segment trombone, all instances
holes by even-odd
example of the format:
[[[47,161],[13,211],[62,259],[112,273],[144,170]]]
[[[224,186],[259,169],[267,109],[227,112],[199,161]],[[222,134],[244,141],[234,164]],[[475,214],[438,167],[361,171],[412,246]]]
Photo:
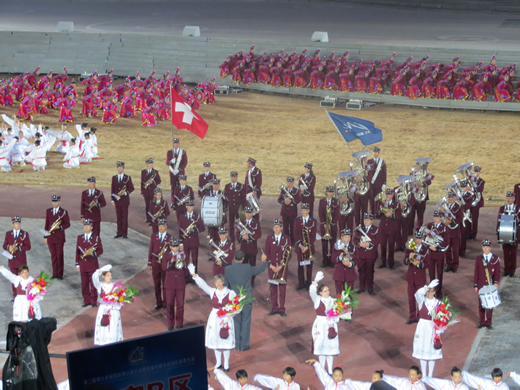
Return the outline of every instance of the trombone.
[[[267,301],[270,301],[270,294],[273,284],[279,285],[283,285],[287,284],[286,279],[285,281],[286,271],[292,250],[292,248],[290,245],[286,245],[283,250],[282,257],[280,264],[279,265],[283,268],[277,272],[273,274],[273,278],[269,280],[269,287],[266,298]],[[281,274],[280,273],[281,270]]]
[[[327,206],[326,209],[326,216],[325,233],[322,239],[328,241],[332,239],[331,233],[332,215],[332,207]]]

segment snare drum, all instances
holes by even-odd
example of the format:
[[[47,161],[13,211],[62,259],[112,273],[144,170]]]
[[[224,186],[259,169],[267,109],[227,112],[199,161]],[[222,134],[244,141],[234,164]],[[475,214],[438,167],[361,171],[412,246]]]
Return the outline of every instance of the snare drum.
[[[499,216],[498,239],[498,243],[506,243],[504,244],[516,243],[517,225],[517,219],[515,215],[512,215],[503,213]]]
[[[218,227],[222,225],[223,221],[223,205],[222,198],[216,197],[204,196],[202,200],[201,209],[201,215],[205,226],[209,226]]]
[[[495,286],[491,285],[487,285],[482,287],[478,292],[482,307],[486,309],[493,309],[497,307],[501,304],[501,300],[499,295],[498,290]]]

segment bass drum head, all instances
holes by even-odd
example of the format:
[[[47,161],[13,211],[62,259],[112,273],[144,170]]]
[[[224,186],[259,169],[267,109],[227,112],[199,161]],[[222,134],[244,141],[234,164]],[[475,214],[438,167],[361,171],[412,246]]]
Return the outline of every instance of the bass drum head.
[[[516,216],[507,214],[501,214],[499,219],[498,238],[498,242],[507,244],[516,242],[517,224]]]

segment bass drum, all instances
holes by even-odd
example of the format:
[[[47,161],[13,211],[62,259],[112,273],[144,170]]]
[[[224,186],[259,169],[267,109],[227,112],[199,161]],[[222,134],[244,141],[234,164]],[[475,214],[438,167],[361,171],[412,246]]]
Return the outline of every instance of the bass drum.
[[[504,244],[516,243],[517,239],[517,219],[515,215],[507,214],[504,213],[499,215],[498,239],[498,243],[506,243]]]
[[[222,225],[224,212],[223,211],[223,203],[221,197],[214,197],[206,196],[202,199],[201,210],[201,214],[203,221],[206,226],[218,227]]]

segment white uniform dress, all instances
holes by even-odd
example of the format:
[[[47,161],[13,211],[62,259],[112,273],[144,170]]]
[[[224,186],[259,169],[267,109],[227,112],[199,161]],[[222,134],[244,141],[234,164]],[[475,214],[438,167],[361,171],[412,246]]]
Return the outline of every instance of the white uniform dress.
[[[326,316],[318,314],[312,326],[313,350],[314,355],[320,356],[326,355],[330,356],[335,355],[339,355],[339,340],[337,323],[340,318],[336,318],[332,320],[328,320]],[[335,300],[332,297],[324,298],[317,294],[317,287],[315,284],[311,284],[309,291],[315,310],[320,313],[328,309],[330,304]],[[336,333],[336,337],[332,339],[328,339],[328,333],[329,327],[334,327]]]
[[[435,390],[468,390],[468,387],[462,383],[462,382],[457,385],[451,380],[445,379],[441,379],[429,377],[424,377],[422,380],[423,382],[431,387]]]
[[[28,300],[26,295],[28,286],[35,280],[30,275],[27,279],[23,279],[21,276],[12,274],[6,267],[0,269],[0,273],[11,282],[17,291],[17,295],[13,304],[13,321],[30,321],[28,315],[31,302]],[[40,306],[38,302],[32,304],[36,320],[42,318],[42,314]]]
[[[314,365],[315,370],[318,377],[324,386],[324,390],[349,390],[347,383],[343,381],[336,383],[331,376],[319,362],[315,362]],[[311,287],[312,289],[312,284]]]
[[[482,378],[472,374],[470,374],[466,371],[463,370],[462,373],[463,380],[468,386],[477,389],[479,385],[482,390],[509,390],[509,386],[502,381],[497,383],[492,379]]]
[[[226,375],[223,371],[219,369],[215,369],[214,372],[215,372],[216,378],[221,384],[224,390],[263,390],[253,385],[247,384],[243,387],[240,385],[238,381],[233,380]]]
[[[435,314],[435,308],[440,302],[437,298],[428,299],[426,296],[427,287],[421,287],[415,294],[415,298],[417,302],[420,318],[416,328],[413,344],[413,351],[412,356],[417,359],[422,360],[435,360],[442,359],[442,349],[434,349],[434,328],[433,317]],[[428,317],[427,313],[429,313],[431,319],[426,319],[422,317]]]
[[[257,374],[254,378],[255,381],[261,384],[261,385],[270,389],[276,389],[278,385],[280,390],[300,390],[300,385],[294,382],[288,383],[283,379],[265,375]]]
[[[233,349],[235,348],[235,336],[234,323],[233,319],[229,317],[220,318],[216,315],[219,309],[213,305],[213,308],[209,315],[206,328],[205,343],[207,348],[220,350]],[[199,287],[211,297],[213,303],[218,300],[218,304],[222,305],[224,298],[232,299],[236,296],[235,292],[226,287],[221,290],[207,286],[209,285],[198,275],[193,279]],[[220,336],[220,329],[227,324],[229,327],[229,335],[227,339],[222,339]]]
[[[103,304],[101,298],[99,300],[99,306],[96,318],[95,326],[94,345],[104,345],[118,342],[123,340],[123,333],[120,312],[121,306],[116,304]],[[114,283],[108,284],[100,281],[100,277],[102,273],[110,270],[112,266],[108,265],[95,271],[92,277],[94,286],[95,286],[100,297],[102,293],[107,294],[113,290]],[[102,326],[101,321],[104,315],[109,315],[109,326]]]
[[[413,383],[412,383],[408,377],[399,377],[387,375],[386,374],[383,376],[383,380],[398,390],[427,390],[423,382],[419,380]]]
[[[69,147],[64,158],[63,157],[63,161],[65,161],[63,165],[64,168],[72,168],[79,167],[80,165],[79,157],[80,151],[78,146],[76,145],[72,145],[74,146]]]

